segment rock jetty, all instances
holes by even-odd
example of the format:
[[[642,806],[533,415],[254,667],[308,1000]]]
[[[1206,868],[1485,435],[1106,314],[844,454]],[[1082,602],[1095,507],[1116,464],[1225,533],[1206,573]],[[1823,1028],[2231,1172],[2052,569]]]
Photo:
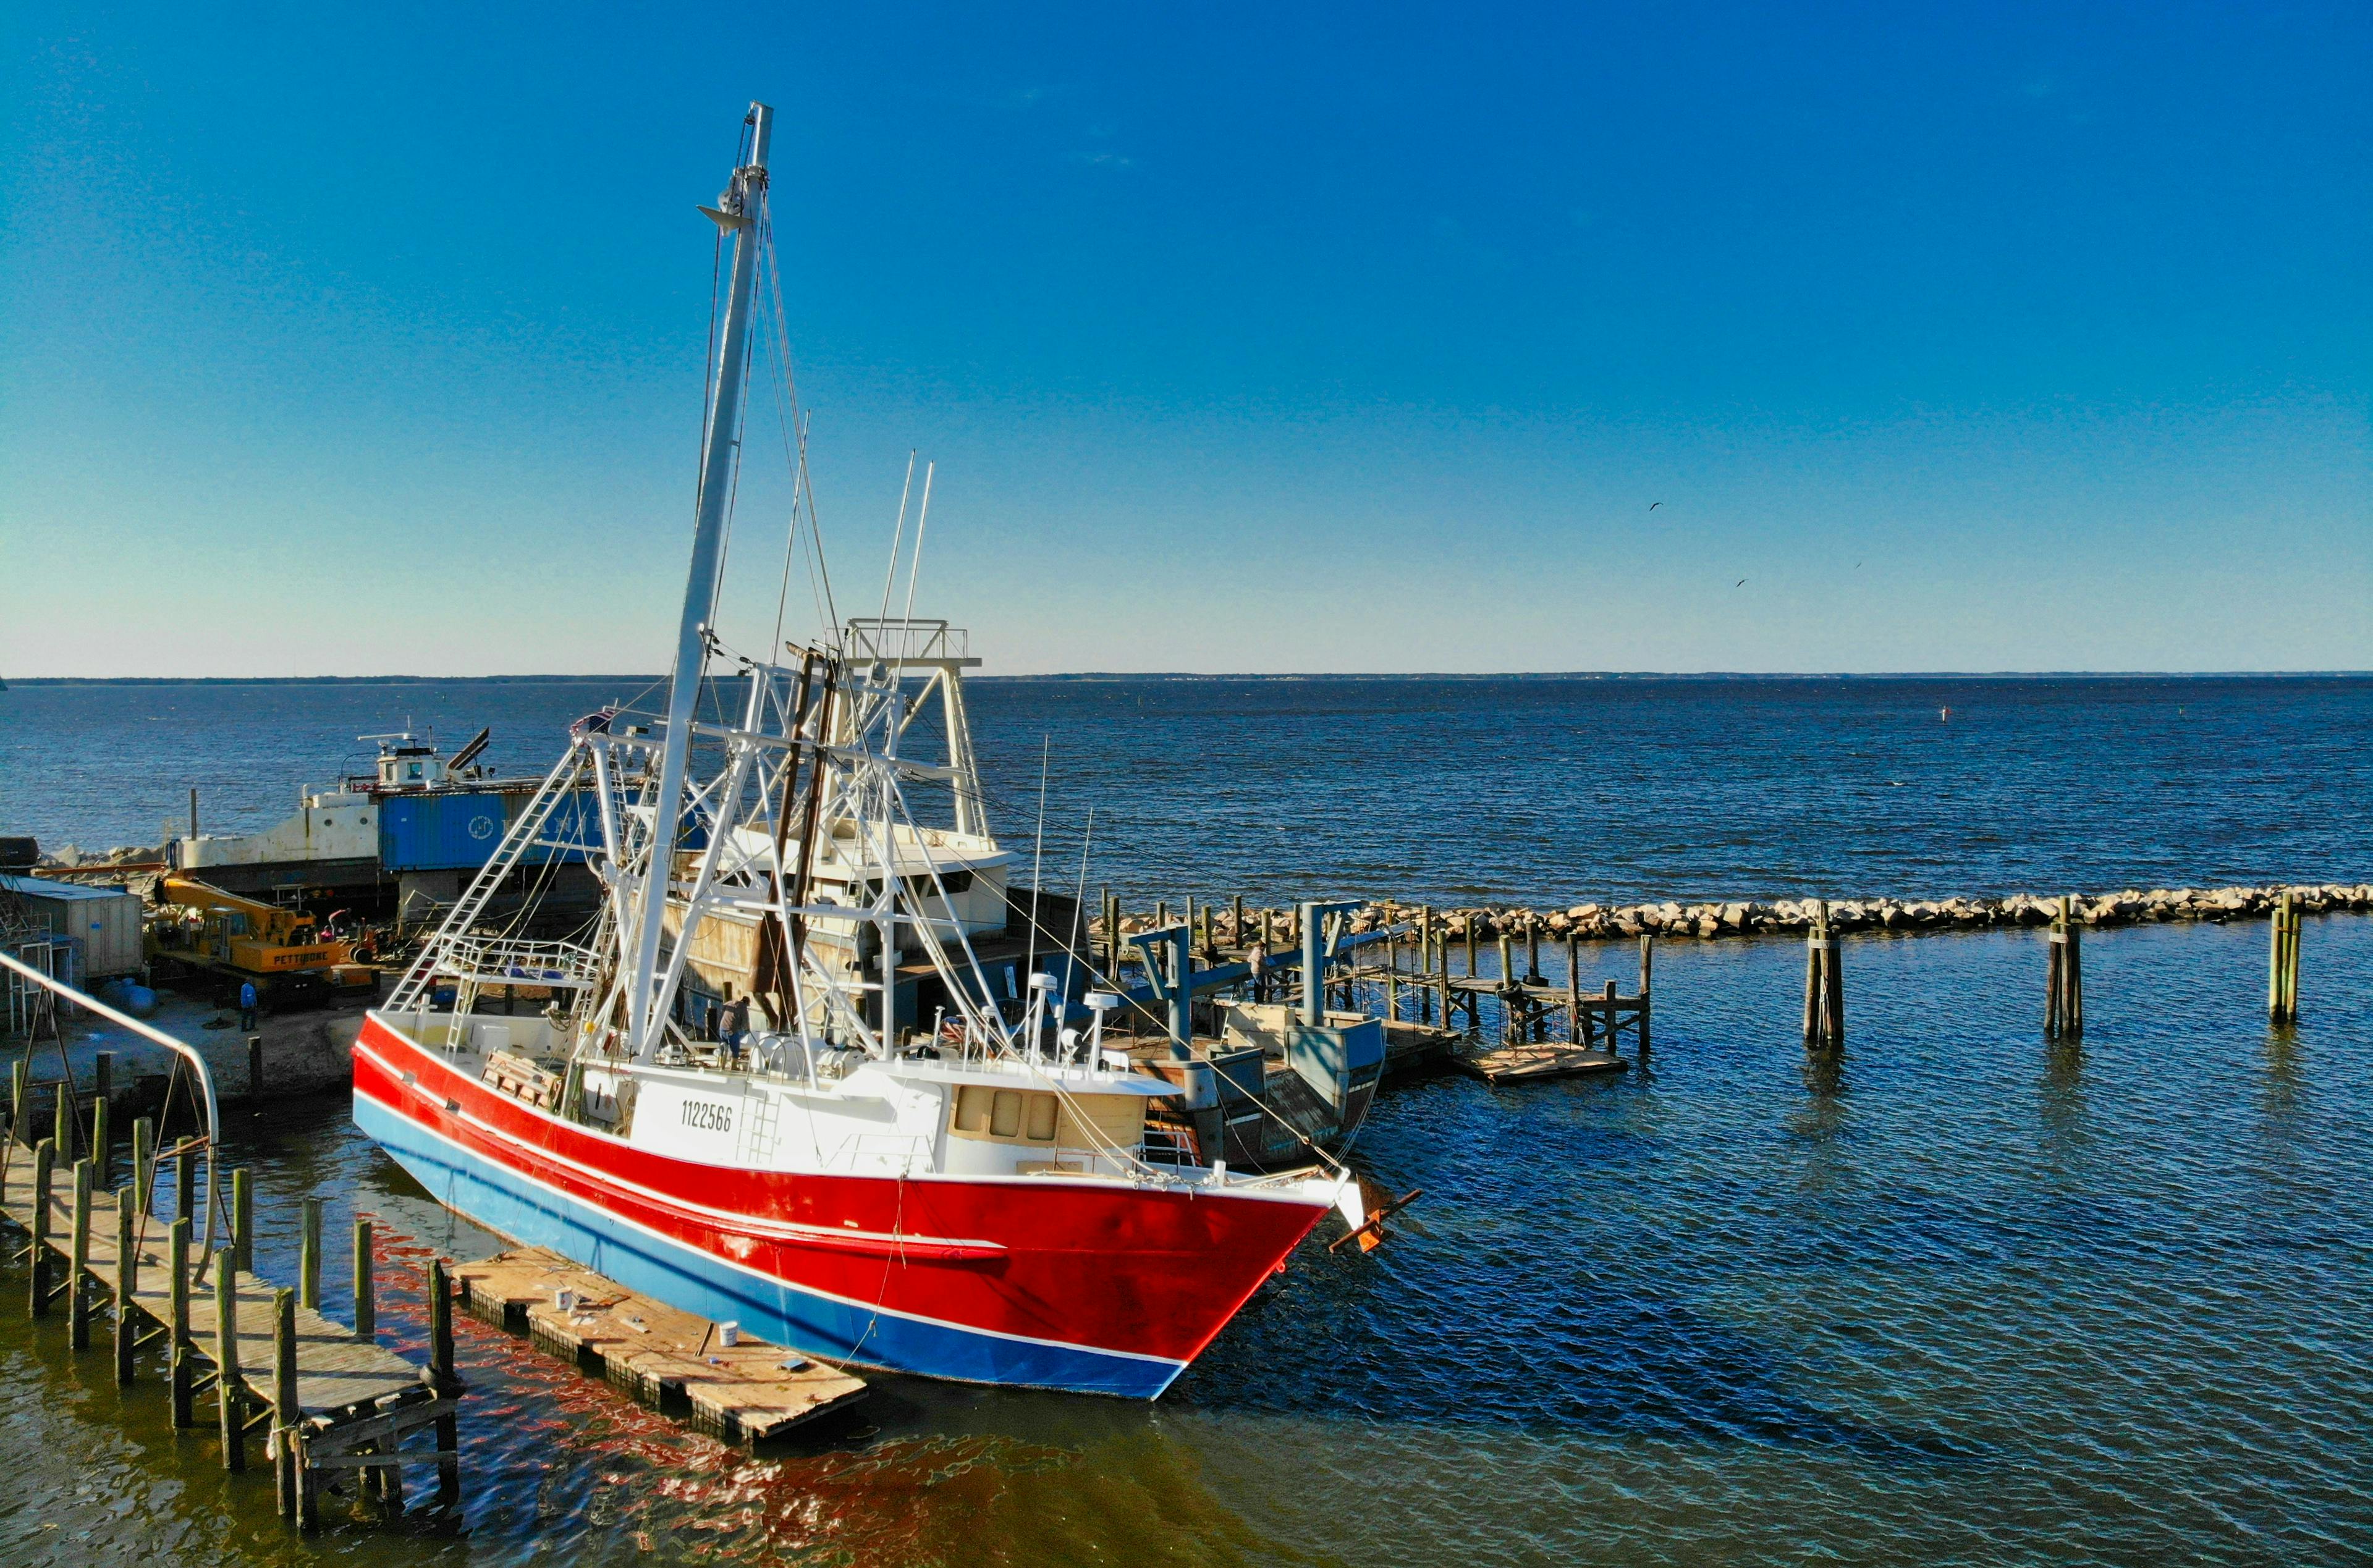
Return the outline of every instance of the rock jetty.
[[[1817,900],[1783,900],[1685,903],[1676,900],[1619,906],[1584,902],[1556,911],[1501,906],[1433,907],[1434,927],[1457,938],[1471,917],[1479,939],[1539,935],[1545,939],[1609,940],[1651,934],[1672,938],[1708,939],[1803,933],[1810,927]],[[2373,911],[2373,883],[2139,889],[2071,895],[2073,913],[2087,926],[2102,927],[2175,922],[2225,922],[2267,918],[2279,894],[2290,892],[2297,908],[2308,913]],[[1828,900],[1830,927],[1842,932],[1921,933],[2046,925],[2057,915],[2060,895],[2018,893],[2000,898],[1912,900],[1873,897]],[[1378,900],[1354,914],[1354,933],[1417,921],[1421,905]],[[1236,944],[1231,908],[1218,905],[1209,912],[1216,941]],[[1143,931],[1155,924],[1151,915],[1124,915],[1124,930]],[[1259,912],[1245,910],[1246,936],[1257,935]],[[1284,931],[1292,912],[1271,913],[1276,930]]]

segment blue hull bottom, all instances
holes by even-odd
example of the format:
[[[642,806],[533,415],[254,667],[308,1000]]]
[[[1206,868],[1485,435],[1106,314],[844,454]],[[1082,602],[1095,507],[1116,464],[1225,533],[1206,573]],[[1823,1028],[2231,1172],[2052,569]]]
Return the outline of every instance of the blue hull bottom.
[[[518,1242],[546,1248],[635,1291],[711,1319],[735,1321],[753,1336],[831,1361],[930,1377],[1147,1399],[1158,1397],[1184,1368],[1180,1364],[1015,1338],[888,1312],[785,1283],[644,1229],[504,1167],[357,1095],[354,1119],[442,1204]]]

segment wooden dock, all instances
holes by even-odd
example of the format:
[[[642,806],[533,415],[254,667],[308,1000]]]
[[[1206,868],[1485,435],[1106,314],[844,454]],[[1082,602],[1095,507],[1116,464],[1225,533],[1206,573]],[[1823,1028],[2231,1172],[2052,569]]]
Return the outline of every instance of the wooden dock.
[[[1560,1040],[1510,1044],[1492,1050],[1462,1054],[1454,1060],[1462,1071],[1495,1085],[1628,1071],[1630,1063],[1614,1052]]]
[[[458,1496],[457,1402],[449,1324],[431,1303],[436,1365],[424,1369],[296,1300],[297,1294],[237,1266],[239,1242],[207,1259],[193,1249],[188,1220],[166,1223],[140,1212],[134,1187],[100,1198],[91,1191],[92,1163],[53,1170],[48,1144],[37,1151],[12,1143],[0,1161],[0,1213],[32,1241],[11,1254],[30,1266],[29,1308],[40,1317],[64,1303],[73,1349],[88,1349],[93,1322],[111,1306],[116,1378],[123,1386],[134,1381],[139,1349],[166,1346],[174,1426],[193,1427],[196,1396],[214,1393],[227,1469],[244,1469],[248,1435],[261,1431],[278,1481],[282,1512],[311,1527],[327,1471],[361,1469],[366,1493],[401,1509],[400,1466],[435,1464],[442,1499]],[[433,1426],[434,1447],[402,1447],[405,1436]]]
[[[728,1346],[718,1324],[640,1295],[547,1249],[528,1247],[455,1267],[465,1306],[473,1314],[529,1337],[665,1413],[680,1415],[728,1442],[754,1446],[856,1402],[868,1391],[865,1381],[836,1367],[741,1334]]]

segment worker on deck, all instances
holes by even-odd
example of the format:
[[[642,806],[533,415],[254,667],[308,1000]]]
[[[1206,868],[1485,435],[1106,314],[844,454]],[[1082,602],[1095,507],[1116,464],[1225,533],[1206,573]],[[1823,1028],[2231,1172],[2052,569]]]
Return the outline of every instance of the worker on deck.
[[[728,1000],[721,1013],[719,1034],[729,1062],[740,1048],[746,1035],[751,1004],[747,998],[735,998],[729,988]]]
[[[257,993],[252,982],[243,981],[240,989],[239,1002],[241,1012],[240,1028],[244,1031],[252,1031],[256,1026]]]

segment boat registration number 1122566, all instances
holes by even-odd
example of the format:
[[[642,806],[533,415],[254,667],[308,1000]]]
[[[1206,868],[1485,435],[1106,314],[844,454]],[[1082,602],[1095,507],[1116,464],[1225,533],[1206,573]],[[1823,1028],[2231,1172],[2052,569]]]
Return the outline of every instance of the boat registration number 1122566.
[[[729,1105],[688,1098],[683,1104],[683,1121],[685,1125],[701,1130],[727,1132],[731,1132],[732,1108]]]

